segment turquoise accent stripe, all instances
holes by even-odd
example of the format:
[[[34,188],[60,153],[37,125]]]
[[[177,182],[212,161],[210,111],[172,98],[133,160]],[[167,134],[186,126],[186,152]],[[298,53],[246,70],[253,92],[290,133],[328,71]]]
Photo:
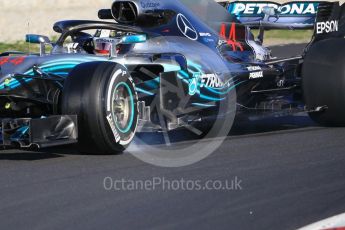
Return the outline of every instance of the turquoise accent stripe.
[[[154,89],[158,88],[159,86],[158,82],[154,80],[152,80],[148,81],[144,82],[144,83],[146,86],[151,88]]]
[[[83,63],[81,62],[55,62],[57,63],[45,64],[39,67],[42,68],[47,68],[56,66],[65,65],[77,65]]]
[[[136,87],[136,90],[141,93],[146,94],[150,96],[154,96],[156,94],[153,93],[140,88]]]
[[[127,83],[123,82],[120,82],[115,88],[115,93],[120,86],[124,86],[128,92],[130,97],[131,109],[131,117],[128,126],[126,128],[122,129],[119,127],[117,122],[116,121],[116,126],[119,130],[121,132],[125,134],[126,133],[130,130],[133,124],[134,120],[134,113],[135,109],[134,100],[133,94],[130,88]]]
[[[199,103],[192,103],[192,105],[201,107],[205,107],[210,108],[208,107],[213,107],[216,105],[211,105]]]
[[[188,80],[184,79],[181,75],[177,74],[177,77],[187,84],[189,84]]]
[[[183,75],[185,78],[189,79],[189,77],[188,73],[182,70],[179,72],[179,73]]]
[[[50,72],[58,70],[67,69],[72,69],[77,65],[64,65],[60,66],[46,68],[42,68],[43,71]]]
[[[76,65],[80,64],[79,62],[69,63],[71,62],[67,62],[63,61],[65,62],[55,62],[55,65],[52,64],[48,65],[46,64],[39,67],[45,72],[53,72],[61,70],[69,69],[73,69]],[[18,80],[17,80],[13,78],[10,83],[6,85],[7,88],[8,86],[11,90],[12,89],[19,87],[21,85]],[[25,71],[24,75],[29,75],[33,76],[33,70],[30,70],[26,72]],[[1,90],[5,89],[5,84],[6,83],[2,83],[1,85],[0,83],[0,88]],[[29,78],[26,79],[24,81],[27,83],[33,80]],[[67,72],[63,72],[63,75],[67,75],[69,73]],[[59,63],[64,63],[63,65],[59,65]]]
[[[226,98],[217,98],[208,96],[201,94],[200,93],[200,98],[211,101],[222,101]]]
[[[187,65],[190,66],[191,66],[201,71],[199,72],[202,72],[202,66],[192,61],[187,61]]]

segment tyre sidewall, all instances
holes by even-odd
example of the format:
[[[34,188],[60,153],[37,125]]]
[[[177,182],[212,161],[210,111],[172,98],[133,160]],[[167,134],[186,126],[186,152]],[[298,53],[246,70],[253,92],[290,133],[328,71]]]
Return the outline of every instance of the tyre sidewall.
[[[108,124],[108,128],[106,128],[107,135],[110,137],[110,140],[115,140],[115,142],[125,147],[129,145],[133,139],[135,135],[137,129],[138,119],[138,109],[137,105],[138,99],[137,93],[135,89],[132,77],[128,73],[126,69],[122,67],[113,69],[111,76],[108,81],[106,85],[102,99],[102,103],[104,101],[103,109],[105,116],[100,119],[106,119],[106,123]],[[128,91],[130,95],[130,103],[131,109],[129,123],[130,123],[126,129],[122,130],[116,126],[115,122],[116,120],[112,112],[111,108],[112,98],[116,89],[120,85],[124,85]]]
[[[138,113],[137,104],[138,98],[132,78],[125,67],[119,64],[108,62],[101,62],[97,63],[86,63],[75,70],[72,77],[66,86],[71,86],[66,88],[69,92],[65,92],[63,103],[65,111],[69,114],[78,114],[79,148],[83,153],[111,154],[123,152],[131,142],[136,132],[138,121]],[[109,102],[109,94],[111,95],[119,83],[126,84],[131,91],[133,98],[133,121],[130,127],[126,133],[119,132],[115,125],[115,120],[113,116],[109,116],[108,106]]]

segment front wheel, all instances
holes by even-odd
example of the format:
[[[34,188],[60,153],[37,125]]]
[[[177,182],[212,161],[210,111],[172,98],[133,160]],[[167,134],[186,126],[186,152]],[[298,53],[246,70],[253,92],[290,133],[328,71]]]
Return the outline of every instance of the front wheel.
[[[133,81],[126,68],[119,64],[106,62],[93,62],[79,65],[72,71],[66,80],[63,92],[62,101],[62,114],[71,115],[78,115],[79,148],[81,152],[95,154],[114,154],[123,152],[132,141],[135,135],[138,123],[138,111],[137,106],[138,98]]]

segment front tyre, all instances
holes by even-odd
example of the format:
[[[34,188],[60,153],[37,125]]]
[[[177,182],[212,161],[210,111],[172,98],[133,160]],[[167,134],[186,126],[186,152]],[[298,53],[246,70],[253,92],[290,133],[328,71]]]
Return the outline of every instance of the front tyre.
[[[72,71],[66,80],[62,97],[62,114],[71,115],[78,115],[79,148],[81,152],[95,154],[114,154],[123,152],[132,141],[135,135],[138,123],[138,111],[137,106],[138,98],[133,81],[126,68],[119,64],[106,62],[93,62],[79,65]]]

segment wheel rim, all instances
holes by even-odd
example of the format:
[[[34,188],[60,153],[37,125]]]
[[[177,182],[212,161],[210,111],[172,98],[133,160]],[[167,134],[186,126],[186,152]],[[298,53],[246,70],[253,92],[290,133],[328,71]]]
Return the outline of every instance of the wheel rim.
[[[114,91],[112,98],[112,115],[115,122],[117,128],[120,132],[125,133],[129,132],[132,126],[134,119],[134,101],[133,94],[130,88],[127,83],[123,82],[122,82],[118,84],[117,84]]]

